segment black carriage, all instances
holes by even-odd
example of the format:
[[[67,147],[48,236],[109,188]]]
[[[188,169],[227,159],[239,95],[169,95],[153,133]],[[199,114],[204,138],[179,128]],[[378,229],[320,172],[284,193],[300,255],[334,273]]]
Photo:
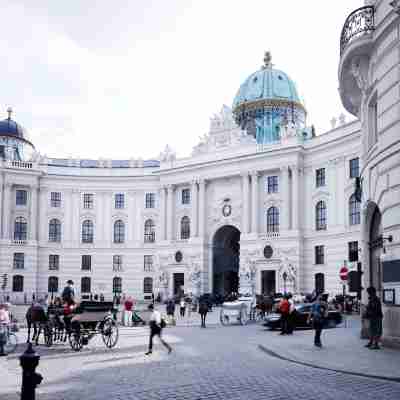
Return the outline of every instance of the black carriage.
[[[112,348],[117,344],[119,335],[118,326],[113,316],[116,310],[114,308],[113,302],[82,301],[74,310],[71,316],[69,332],[69,341],[72,349],[76,351],[80,351],[84,345],[87,345],[90,339],[97,334],[100,334],[104,343],[107,348]]]

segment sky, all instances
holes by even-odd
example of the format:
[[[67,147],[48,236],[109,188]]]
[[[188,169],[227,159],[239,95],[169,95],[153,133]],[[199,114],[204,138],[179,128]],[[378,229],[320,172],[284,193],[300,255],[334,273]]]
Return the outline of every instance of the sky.
[[[337,75],[340,33],[347,15],[364,4],[362,0],[137,0],[71,0],[65,1],[43,0],[0,0],[2,16],[0,31],[1,64],[0,118],[7,118],[6,110],[9,105],[14,109],[13,118],[27,129],[29,138],[39,152],[51,158],[62,157],[127,159],[132,158],[156,158],[168,143],[177,153],[178,157],[187,156],[209,128],[209,119],[225,104],[230,106],[241,83],[252,73],[262,67],[265,50],[271,51],[274,66],[284,71],[295,81],[308,111],[308,125],[314,124],[318,135],[330,129],[330,120],[344,112],[339,96]]]

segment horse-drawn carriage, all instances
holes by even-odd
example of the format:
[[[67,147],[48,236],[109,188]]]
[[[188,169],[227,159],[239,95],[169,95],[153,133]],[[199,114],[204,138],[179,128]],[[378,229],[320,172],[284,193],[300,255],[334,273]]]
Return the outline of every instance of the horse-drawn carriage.
[[[43,330],[44,341],[49,348],[55,341],[65,342],[68,338],[71,348],[76,351],[80,351],[84,345],[88,344],[89,340],[97,334],[100,334],[106,347],[111,348],[117,344],[119,335],[117,322],[113,319],[114,306],[112,302],[105,302],[83,301],[73,308],[71,314],[65,315],[65,310],[60,307],[49,307],[47,314],[43,311],[33,309],[30,313],[31,319],[31,323],[34,327],[34,333],[33,340],[38,344],[40,334]],[[29,309],[27,314],[28,326],[28,342],[30,337]]]
[[[220,321],[222,325],[226,325],[237,322],[242,325],[246,325],[249,320],[251,315],[253,314],[253,310],[255,306],[255,299],[252,297],[239,297],[237,300],[229,302],[224,302],[221,307],[220,316]]]

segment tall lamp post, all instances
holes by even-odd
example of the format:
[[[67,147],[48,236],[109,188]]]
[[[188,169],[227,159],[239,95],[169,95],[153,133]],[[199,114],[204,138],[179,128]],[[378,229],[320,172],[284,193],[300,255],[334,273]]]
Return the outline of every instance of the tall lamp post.
[[[284,294],[286,294],[286,283],[288,276],[287,272],[285,271],[282,276],[284,284]]]

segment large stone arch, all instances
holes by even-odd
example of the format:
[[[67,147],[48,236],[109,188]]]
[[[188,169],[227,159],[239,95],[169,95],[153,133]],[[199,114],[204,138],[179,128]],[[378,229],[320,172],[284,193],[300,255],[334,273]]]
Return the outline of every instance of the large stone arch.
[[[224,296],[233,292],[239,292],[239,276],[240,254],[240,231],[235,225],[223,225],[217,229],[213,236],[212,243],[212,281],[213,293]]]

